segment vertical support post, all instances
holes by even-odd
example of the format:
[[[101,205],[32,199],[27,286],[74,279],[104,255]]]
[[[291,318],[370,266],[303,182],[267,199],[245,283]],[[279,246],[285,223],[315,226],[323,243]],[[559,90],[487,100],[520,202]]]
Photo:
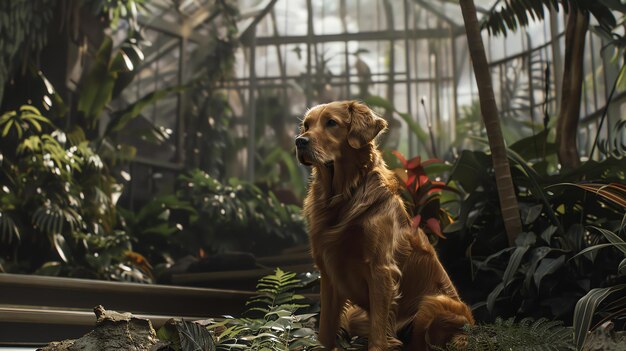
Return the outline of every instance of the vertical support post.
[[[435,107],[433,112],[431,109],[431,120],[434,124],[436,136],[437,136],[436,141],[437,150],[443,150],[443,146],[445,142],[445,139],[442,126],[441,105],[441,67],[439,63],[439,59],[441,56],[441,47],[437,47],[433,50],[434,58],[435,80]],[[437,29],[441,29],[441,22],[437,20]]]
[[[563,69],[563,62],[559,37],[558,18],[556,10],[550,6],[550,21],[551,43],[553,57],[552,61],[553,63],[552,67],[552,71],[554,75],[555,91],[555,98],[556,96],[555,106],[559,106],[562,98],[562,94],[561,87],[562,89]]]
[[[255,133],[256,129],[256,101],[255,94],[257,86],[257,80],[255,63],[256,59],[256,43],[257,39],[256,34],[256,25],[253,26],[251,34],[251,43],[249,48],[250,52],[249,59],[249,80],[248,103],[248,139],[247,162],[247,180],[253,183],[255,174],[255,164],[256,137]]]
[[[185,164],[185,143],[187,131],[186,128],[185,117],[184,119],[186,104],[186,95],[183,91],[178,93],[177,114],[176,139],[176,163],[183,165]],[[179,71],[178,80],[178,84],[183,86],[186,76],[186,63],[188,60],[188,54],[187,50],[188,42],[188,37],[181,37],[179,48],[180,52],[178,66]]]
[[[605,98],[605,103],[607,103],[614,83],[618,77],[619,73],[619,70],[616,63],[612,62],[611,59],[609,50],[603,50],[601,53],[604,70]],[[620,117],[620,107],[622,106],[614,101],[609,104],[605,123],[603,127],[604,127],[606,131],[605,135],[607,140],[611,140],[612,136],[612,128]],[[605,47],[609,43],[604,39],[602,39],[602,47]],[[611,150],[612,143],[608,143],[609,150]]]
[[[526,56],[527,64],[527,75],[529,90],[529,94],[530,112],[531,122],[534,124],[535,122],[535,107],[536,103],[534,97],[534,91],[532,69],[532,59],[533,51],[532,42],[531,38],[529,34],[527,34],[526,48],[524,48],[524,43],[522,40],[522,49],[528,52],[528,55]],[[534,131],[534,125],[532,130]]]
[[[312,84],[313,80],[312,73],[312,50],[311,46],[313,42],[314,37],[313,16],[313,11],[312,0],[306,0],[307,8],[307,48],[307,77],[305,89],[306,97],[306,107],[309,108],[312,104]]]
[[[410,47],[409,36],[409,0],[403,0],[404,12],[404,17],[405,39],[405,61],[406,83],[406,90],[408,115],[413,118],[412,104],[412,100],[411,73]],[[414,146],[414,136],[410,128],[407,128],[408,132],[408,152],[407,156],[411,158]]]
[[[457,64],[457,60],[456,39],[454,33],[451,27],[450,34],[451,49],[452,65],[452,72],[453,76],[452,78],[453,90],[453,94],[454,118],[451,119],[455,122],[452,125],[452,136],[451,145],[456,139],[456,126],[458,121],[460,117],[459,109],[458,96],[458,87],[459,77]]]

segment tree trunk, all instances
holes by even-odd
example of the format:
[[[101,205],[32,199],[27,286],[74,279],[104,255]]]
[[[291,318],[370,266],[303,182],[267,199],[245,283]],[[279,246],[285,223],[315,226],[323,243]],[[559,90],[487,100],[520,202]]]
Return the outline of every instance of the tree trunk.
[[[580,109],[583,78],[583,69],[585,38],[589,24],[589,15],[576,10],[572,8],[569,14],[566,26],[565,37],[566,42],[565,46],[564,69],[561,90],[562,97],[559,110],[556,133],[556,141],[559,161],[564,169],[571,169],[580,166],[580,159],[577,146],[578,126],[580,115]]]
[[[522,230],[518,204],[510,171],[505,144],[500,125],[498,111],[493,90],[492,80],[486,56],[477,18],[475,5],[473,0],[459,0],[464,20],[470,54],[478,87],[481,110],[489,141],[499,198],[501,211],[508,239],[509,245],[514,245],[515,240]]]

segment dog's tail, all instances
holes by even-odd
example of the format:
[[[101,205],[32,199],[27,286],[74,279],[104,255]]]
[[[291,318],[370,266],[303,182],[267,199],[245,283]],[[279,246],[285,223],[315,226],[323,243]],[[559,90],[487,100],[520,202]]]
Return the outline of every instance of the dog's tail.
[[[420,303],[419,308],[413,323],[413,328],[410,345],[415,345],[407,350],[418,350],[429,349],[429,345],[444,347],[447,343],[451,342],[462,348],[467,344],[467,338],[462,328],[467,324],[474,324],[474,320],[470,308],[462,302],[445,295],[432,295],[424,297]]]
[[[348,334],[351,337],[359,336],[362,337],[369,338],[370,332],[370,319],[367,311],[353,304],[349,303],[345,307],[341,318],[340,325]],[[402,342],[392,335],[388,335],[387,340],[389,350],[399,350],[402,346]]]
[[[340,323],[341,327],[347,331],[350,336],[356,336],[369,337],[369,317],[367,312],[361,308],[355,305],[351,304],[346,304],[344,311],[342,315]]]

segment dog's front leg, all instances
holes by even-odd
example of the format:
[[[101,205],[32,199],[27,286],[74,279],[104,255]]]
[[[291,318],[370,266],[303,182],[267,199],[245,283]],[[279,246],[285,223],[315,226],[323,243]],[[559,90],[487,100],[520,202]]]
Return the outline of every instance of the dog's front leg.
[[[340,315],[341,315],[346,299],[340,297],[336,289],[332,284],[327,276],[322,271],[321,275],[320,286],[320,301],[321,305],[320,318],[320,322],[318,338],[322,345],[329,349],[333,349],[335,345],[336,335],[339,328]]]
[[[399,272],[394,264],[386,265],[375,264],[371,266],[370,274],[370,278],[368,282],[369,297],[370,329],[370,335],[368,345],[368,351],[387,351],[402,345],[394,336],[395,320],[395,311],[393,310],[394,300],[397,295],[397,282],[393,277]]]

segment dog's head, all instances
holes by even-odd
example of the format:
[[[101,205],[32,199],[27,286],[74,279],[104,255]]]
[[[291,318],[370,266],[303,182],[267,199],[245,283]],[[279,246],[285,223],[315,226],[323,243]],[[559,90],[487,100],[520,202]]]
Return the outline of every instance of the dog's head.
[[[300,132],[295,141],[298,159],[302,164],[311,166],[329,165],[339,158],[348,157],[347,153],[354,152],[363,148],[367,145],[371,144],[376,136],[387,127],[387,123],[384,119],[379,117],[368,107],[364,104],[356,101],[338,101],[316,106],[306,113],[301,126]]]

